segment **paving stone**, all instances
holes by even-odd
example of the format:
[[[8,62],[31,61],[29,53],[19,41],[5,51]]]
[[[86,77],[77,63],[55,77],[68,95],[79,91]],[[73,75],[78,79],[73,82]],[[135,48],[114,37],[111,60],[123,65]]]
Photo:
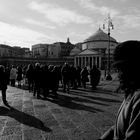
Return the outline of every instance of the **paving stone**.
[[[22,129],[22,130],[26,130],[35,129],[35,127],[23,124],[21,125]]]
[[[24,140],[43,140],[43,137],[40,130],[32,129],[30,130],[23,130],[23,136]]]
[[[59,122],[63,121],[67,118],[69,117],[63,114],[54,114],[54,116],[57,120]]]
[[[32,108],[33,106],[32,102],[26,102],[28,103],[23,103],[23,108]]]
[[[70,139],[71,140],[84,140],[84,134],[79,130],[81,129],[76,128],[75,129],[71,129],[67,130],[67,133]]]
[[[58,134],[50,134],[46,137],[48,138],[45,138],[45,140],[69,140],[69,139],[65,133],[60,133]]]
[[[57,108],[54,108],[50,110],[53,114],[60,114],[60,116],[63,112],[62,113],[61,109]]]
[[[76,127],[72,121],[65,119],[67,120],[60,121],[60,125],[61,125],[63,129],[67,129],[76,128]]]
[[[8,102],[13,106],[13,110],[10,110],[4,106],[0,96],[0,139],[5,140],[96,140],[114,123],[117,111],[120,105],[124,95],[115,94],[111,92],[107,89],[101,90],[101,86],[95,91],[93,91],[87,87],[86,89],[81,88],[77,90],[71,90],[69,95],[61,92],[62,91],[58,91],[59,97],[56,101],[52,98],[47,100],[43,100],[34,98],[31,93],[29,93],[27,89],[26,91],[15,87],[8,86],[7,95]],[[111,86],[107,86],[105,87],[110,89],[114,88],[113,82]]]
[[[20,106],[21,105],[22,107],[22,99],[18,100],[14,100],[12,105],[15,106]]]
[[[81,131],[82,135],[83,137],[84,135],[84,139],[87,140],[97,140],[101,135],[101,133],[97,130],[98,129],[92,126],[93,125],[88,124],[84,123],[86,124],[83,124],[77,128]]]
[[[6,124],[7,128],[9,126],[10,127],[11,126],[15,126],[20,125],[20,122],[16,121],[18,120],[11,119],[7,121]]]
[[[34,116],[34,112],[33,108],[25,108],[23,107],[22,111],[27,114],[33,116]]]
[[[99,114],[92,115],[88,113],[83,117],[85,123],[89,124],[97,128],[100,133],[103,134],[101,133],[105,132],[105,129],[106,131],[109,127],[110,129],[110,125],[111,127],[114,123],[114,121],[112,120],[110,120],[110,118],[102,114],[99,115]]]
[[[32,99],[28,96],[30,95],[25,95],[27,96],[23,96],[23,102],[30,102]]]
[[[56,126],[52,126],[50,127],[50,131],[42,131],[42,135],[46,135],[44,136],[47,137],[45,136],[51,133],[56,134],[58,134],[64,132],[64,130],[58,125]]]
[[[63,130],[62,127],[59,125],[50,127],[52,129],[52,133],[57,134],[64,132],[64,128]]]
[[[75,111],[72,111],[74,112],[68,115],[69,118],[76,126],[80,124],[84,121],[81,115],[79,114]]]
[[[3,125],[5,124],[6,119],[4,118],[5,119],[0,119],[0,124]]]
[[[36,115],[36,117],[43,121],[50,120],[54,119],[54,116],[49,112],[41,112],[41,110],[39,111],[35,111]]]
[[[44,101],[38,99],[34,99],[33,102],[34,107],[35,106],[40,106],[38,107],[42,106],[40,107],[45,106],[47,105],[45,104]]]
[[[22,140],[22,135],[9,135],[7,136],[1,136],[1,138],[0,136],[1,140]]]
[[[21,127],[17,126],[19,127],[11,126],[6,127],[8,126],[4,127],[4,129],[2,133],[2,136],[11,135],[15,134],[20,135],[22,135]]]
[[[43,122],[44,124],[44,126],[50,127],[54,126],[58,126],[60,124],[54,119],[48,119]]]

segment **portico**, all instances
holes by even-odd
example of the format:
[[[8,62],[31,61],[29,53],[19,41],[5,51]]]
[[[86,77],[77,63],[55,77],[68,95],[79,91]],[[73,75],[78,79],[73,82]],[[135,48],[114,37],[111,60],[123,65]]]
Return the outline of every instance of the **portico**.
[[[103,55],[100,53],[96,51],[87,49],[83,51],[82,52],[75,56],[74,61],[75,66],[80,66],[82,68],[86,66],[90,68],[94,66],[92,65],[95,65],[99,68],[101,68],[101,64],[102,66],[101,61]]]

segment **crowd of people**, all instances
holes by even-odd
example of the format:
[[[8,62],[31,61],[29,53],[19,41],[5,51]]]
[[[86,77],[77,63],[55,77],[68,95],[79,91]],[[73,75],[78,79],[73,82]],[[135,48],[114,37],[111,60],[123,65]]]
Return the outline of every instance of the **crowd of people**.
[[[57,98],[58,96],[57,92],[59,87],[61,86],[63,90],[63,92],[65,92],[69,93],[70,88],[71,89],[76,89],[80,87],[86,88],[87,84],[87,82],[90,82],[92,89],[96,89],[97,86],[100,80],[101,73],[99,69],[95,66],[89,70],[87,67],[82,68],[78,67],[76,67],[65,62],[63,66],[50,65],[40,64],[41,63],[30,64],[26,66],[16,66],[12,65],[11,67],[5,67],[1,65],[6,76],[6,78],[0,78],[0,84],[2,84],[3,79],[7,79],[5,84],[9,85],[8,84],[14,87],[16,85],[20,88],[26,85],[28,88],[29,92],[33,92],[33,96],[35,96],[39,98],[41,98],[42,94],[44,98],[48,97],[50,94],[54,96],[54,98]],[[1,73],[0,71],[0,75],[3,75],[2,71]]]
[[[38,62],[34,65],[30,64],[26,67],[22,67],[18,66],[19,67],[12,66],[11,69],[7,68],[0,64],[0,89],[2,93],[2,98],[4,105],[8,105],[6,98],[6,93],[7,85],[15,86],[15,82],[18,81],[18,87],[21,87],[21,82],[23,79],[27,79],[28,87],[28,91],[33,91],[33,95],[38,97],[39,99],[41,94],[46,98],[51,92],[57,98],[57,92],[60,82],[62,85],[64,92],[69,92],[70,87],[76,89],[81,86],[86,89],[86,82],[90,82],[93,89],[97,89],[96,88],[100,80],[101,73],[99,69],[95,66],[89,70],[85,66],[82,70],[80,67],[75,67],[66,63],[62,67],[58,66],[49,65],[40,65]],[[102,135],[98,140],[139,140],[140,138],[139,132],[140,116],[140,81],[139,83],[140,75],[140,68],[138,64],[138,60],[140,60],[140,41],[132,40],[120,43],[116,48],[114,52],[114,67],[118,70],[120,85],[118,90],[120,89],[124,91],[124,99],[120,108],[118,112],[115,124]],[[88,75],[90,75],[90,80],[88,76]]]

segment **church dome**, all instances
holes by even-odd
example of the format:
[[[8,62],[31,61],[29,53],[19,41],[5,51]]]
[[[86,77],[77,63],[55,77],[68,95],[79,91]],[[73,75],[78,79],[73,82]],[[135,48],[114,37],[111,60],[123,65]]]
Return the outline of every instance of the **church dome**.
[[[88,42],[101,41],[108,41],[108,34],[104,32],[102,32],[104,31],[99,28],[95,33],[85,40],[84,39],[84,43]],[[110,41],[112,42],[116,42],[116,40],[112,37],[110,35]]]
[[[76,47],[72,49],[70,53],[70,56],[73,56],[81,52],[82,51],[78,48]]]

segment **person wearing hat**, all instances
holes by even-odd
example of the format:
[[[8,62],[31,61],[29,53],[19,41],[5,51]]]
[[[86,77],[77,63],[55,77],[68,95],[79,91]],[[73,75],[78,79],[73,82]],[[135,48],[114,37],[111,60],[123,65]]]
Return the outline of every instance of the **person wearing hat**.
[[[114,66],[118,71],[120,84],[120,88],[124,91],[124,99],[120,108],[117,115],[116,121],[114,126],[113,126],[100,137],[99,140],[140,140],[140,91],[140,68],[139,64],[140,58],[140,41],[131,40],[120,43],[115,49],[114,54]]]

